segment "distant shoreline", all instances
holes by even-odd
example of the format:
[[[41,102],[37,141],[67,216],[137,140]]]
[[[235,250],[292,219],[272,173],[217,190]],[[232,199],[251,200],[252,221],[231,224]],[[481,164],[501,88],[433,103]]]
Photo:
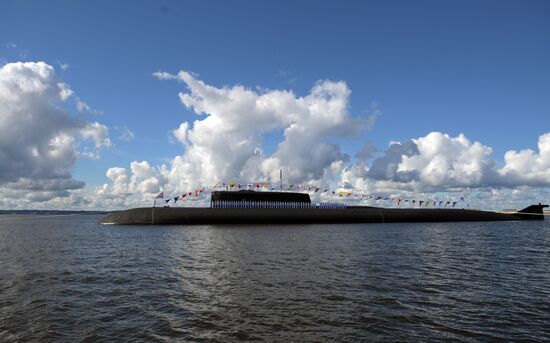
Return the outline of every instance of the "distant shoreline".
[[[95,211],[73,210],[0,210],[0,215],[61,215],[76,214],[87,215],[104,214],[108,214],[114,211]]]

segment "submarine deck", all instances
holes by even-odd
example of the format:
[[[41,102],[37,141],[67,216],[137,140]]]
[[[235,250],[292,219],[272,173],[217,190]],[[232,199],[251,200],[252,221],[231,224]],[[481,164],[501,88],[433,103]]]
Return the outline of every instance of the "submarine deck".
[[[331,209],[309,208],[179,208],[150,208],[137,208],[111,213],[99,222],[105,224],[141,225],[150,224],[158,225],[165,224],[183,224],[187,225],[200,224],[264,224],[295,223],[375,223],[408,222],[448,222],[471,221],[501,221],[524,220],[540,220],[545,219],[541,209],[540,213],[503,213],[488,211],[461,209],[391,209],[371,207],[356,207]]]

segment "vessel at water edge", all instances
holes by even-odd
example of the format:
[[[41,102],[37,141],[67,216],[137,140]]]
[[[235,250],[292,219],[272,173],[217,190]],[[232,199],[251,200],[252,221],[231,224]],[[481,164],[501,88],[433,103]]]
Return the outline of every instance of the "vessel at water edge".
[[[312,204],[308,194],[285,192],[265,192],[243,191],[237,192],[220,191],[212,192],[211,206],[202,208],[194,207],[158,207],[136,208],[112,213],[103,218],[100,222],[104,224],[139,225],[183,224],[187,225],[200,224],[270,224],[293,223],[367,223],[424,222],[492,221],[537,220],[544,220],[543,209],[549,205],[532,205],[522,210],[512,213],[464,209],[444,208],[431,209],[427,208],[386,208],[363,206],[346,206],[342,204]]]

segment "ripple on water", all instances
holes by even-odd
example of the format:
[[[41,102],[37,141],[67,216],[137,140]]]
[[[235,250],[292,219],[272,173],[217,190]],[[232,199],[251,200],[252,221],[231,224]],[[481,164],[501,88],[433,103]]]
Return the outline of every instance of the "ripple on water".
[[[217,342],[240,341],[466,341],[550,341],[550,222],[466,223],[270,226],[121,227],[97,225],[98,216],[0,219],[0,341],[95,341]]]

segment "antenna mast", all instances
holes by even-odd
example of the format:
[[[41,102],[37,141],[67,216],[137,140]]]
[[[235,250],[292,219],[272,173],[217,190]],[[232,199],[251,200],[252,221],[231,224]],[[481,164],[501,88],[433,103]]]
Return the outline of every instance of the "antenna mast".
[[[282,192],[283,188],[283,173],[281,168],[280,170],[280,189]]]

